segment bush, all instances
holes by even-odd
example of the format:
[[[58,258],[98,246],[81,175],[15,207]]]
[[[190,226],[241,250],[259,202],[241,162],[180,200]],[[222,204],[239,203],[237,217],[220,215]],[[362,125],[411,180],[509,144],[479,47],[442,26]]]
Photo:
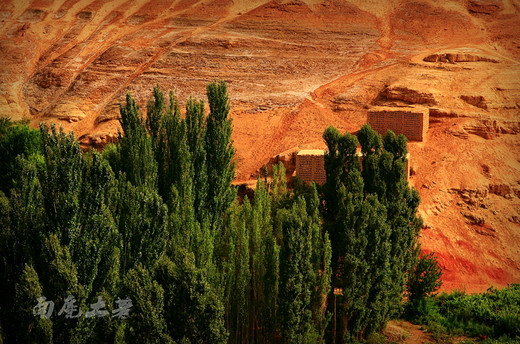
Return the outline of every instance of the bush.
[[[30,128],[27,121],[13,122],[8,118],[2,117],[0,120],[0,189],[5,191],[9,189],[13,186],[13,181],[17,174],[16,157],[22,154],[31,159],[39,160],[36,156],[40,155],[40,131]]]
[[[437,258],[433,252],[423,256],[419,259],[418,263],[414,269],[409,275],[407,285],[407,291],[411,302],[431,295],[437,291],[441,287],[442,283],[441,277],[443,272],[443,268],[439,266]]]
[[[414,300],[408,303],[406,309],[406,313],[409,319],[413,320],[420,323],[425,324],[432,321],[438,322],[442,322],[442,317],[439,312],[439,308],[437,299],[432,298],[423,298]]]

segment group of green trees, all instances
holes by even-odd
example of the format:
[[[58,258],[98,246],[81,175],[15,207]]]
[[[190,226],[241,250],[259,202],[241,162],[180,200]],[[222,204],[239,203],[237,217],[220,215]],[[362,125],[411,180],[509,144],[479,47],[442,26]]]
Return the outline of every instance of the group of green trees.
[[[416,214],[419,203],[419,193],[409,187],[404,174],[407,153],[406,140],[403,135],[397,136],[390,131],[382,138],[366,124],[361,128],[356,137],[347,132],[343,135],[330,126],[323,135],[328,147],[328,153],[325,157],[325,165],[327,181],[324,187],[324,228],[329,233],[334,244],[332,252],[333,286],[342,288],[343,293],[337,302],[342,319],[338,327],[342,337],[347,336],[350,340],[359,339],[368,334],[383,328],[391,317],[399,312],[408,274],[415,265],[419,253],[418,238],[422,223]],[[361,158],[356,154],[358,143],[361,147]]]
[[[103,152],[82,152],[74,136],[42,123],[39,131],[5,120],[0,121],[2,175],[0,197],[0,294],[8,296],[0,298],[0,338],[8,342],[247,343],[297,343],[348,342],[358,340],[384,327],[389,318],[399,312],[408,276],[418,263],[418,236],[422,224],[416,213],[419,202],[418,193],[409,187],[404,177],[406,138],[389,133],[382,138],[366,124],[356,136],[329,127],[323,135],[329,149],[324,161],[328,180],[323,187],[296,181],[293,190],[288,190],[284,165],[274,165],[270,178],[259,178],[253,199],[240,202],[232,183],[235,168],[227,85],[221,81],[206,86],[210,112],[205,116],[205,102],[189,98],[184,116],[171,92],[168,100],[157,86],[143,116],[131,95],[120,108],[122,133],[117,144],[108,145]],[[101,298],[108,315],[99,317],[69,316],[62,305],[71,305],[76,314],[89,312]],[[56,305],[51,318],[33,314],[42,296]],[[122,299],[132,301],[127,320],[112,316]],[[359,143],[362,149],[361,165],[355,150]],[[343,291],[334,299],[332,287]]]

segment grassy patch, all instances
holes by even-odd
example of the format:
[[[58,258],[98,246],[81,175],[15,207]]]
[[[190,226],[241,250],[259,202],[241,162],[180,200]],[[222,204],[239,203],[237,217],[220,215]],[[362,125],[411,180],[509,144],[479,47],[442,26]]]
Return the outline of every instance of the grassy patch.
[[[452,343],[455,336],[468,336],[476,339],[480,342],[489,343],[518,343],[520,339],[520,285],[516,284],[503,289],[490,288],[486,293],[469,295],[462,292],[456,291],[448,294],[444,293],[409,303],[406,308],[406,317],[415,324],[421,324],[430,332],[435,340],[440,343]]]

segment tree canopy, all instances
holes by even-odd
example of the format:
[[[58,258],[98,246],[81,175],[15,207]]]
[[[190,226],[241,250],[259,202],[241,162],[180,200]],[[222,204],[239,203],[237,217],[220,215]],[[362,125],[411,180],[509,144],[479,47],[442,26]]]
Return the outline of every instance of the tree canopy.
[[[233,184],[235,169],[230,103],[225,82],[215,81],[207,86],[208,115],[204,101],[191,98],[186,102],[184,113],[171,91],[168,96],[156,85],[143,113],[130,93],[120,108],[119,142],[107,145],[103,152],[82,151],[74,134],[44,123],[35,131],[26,124],[0,119],[1,175],[0,185],[0,293],[7,296],[0,299],[0,341],[90,343],[94,342],[137,343],[332,343],[332,288],[343,290],[337,301],[338,330],[337,343],[359,339],[381,329],[400,308],[408,271],[416,271],[407,286],[411,296],[432,292],[439,277],[428,257],[418,261],[417,241],[422,222],[416,214],[420,196],[405,181],[406,138],[389,132],[382,138],[367,125],[355,136],[329,127],[322,135],[329,149],[325,157],[326,183],[322,186],[297,180],[289,188],[285,167],[281,162],[258,178],[253,198],[240,199]]]

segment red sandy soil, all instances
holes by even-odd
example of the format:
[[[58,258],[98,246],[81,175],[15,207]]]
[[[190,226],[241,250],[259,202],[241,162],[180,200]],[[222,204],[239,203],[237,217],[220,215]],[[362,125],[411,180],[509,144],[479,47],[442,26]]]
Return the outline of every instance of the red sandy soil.
[[[421,241],[424,252],[436,251],[445,267],[444,290],[462,288],[469,292],[485,291],[490,285],[501,286],[520,282],[520,4],[518,0],[411,1],[327,1],[313,0],[299,1],[193,0],[163,1],[39,0],[27,1],[0,1],[0,112],[15,118],[29,118],[35,127],[39,121],[53,121],[76,133],[82,145],[99,147],[112,140],[118,129],[118,105],[130,90],[144,110],[154,84],[173,91],[182,104],[191,96],[204,97],[206,84],[216,78],[228,81],[231,100],[237,167],[236,183],[249,182],[263,165],[282,152],[306,148],[324,148],[321,136],[326,127],[333,125],[343,131],[356,132],[366,120],[366,110],[373,105],[401,105],[436,109],[425,141],[409,143],[413,173],[410,183],[419,190],[422,200],[420,212],[425,222]]]

